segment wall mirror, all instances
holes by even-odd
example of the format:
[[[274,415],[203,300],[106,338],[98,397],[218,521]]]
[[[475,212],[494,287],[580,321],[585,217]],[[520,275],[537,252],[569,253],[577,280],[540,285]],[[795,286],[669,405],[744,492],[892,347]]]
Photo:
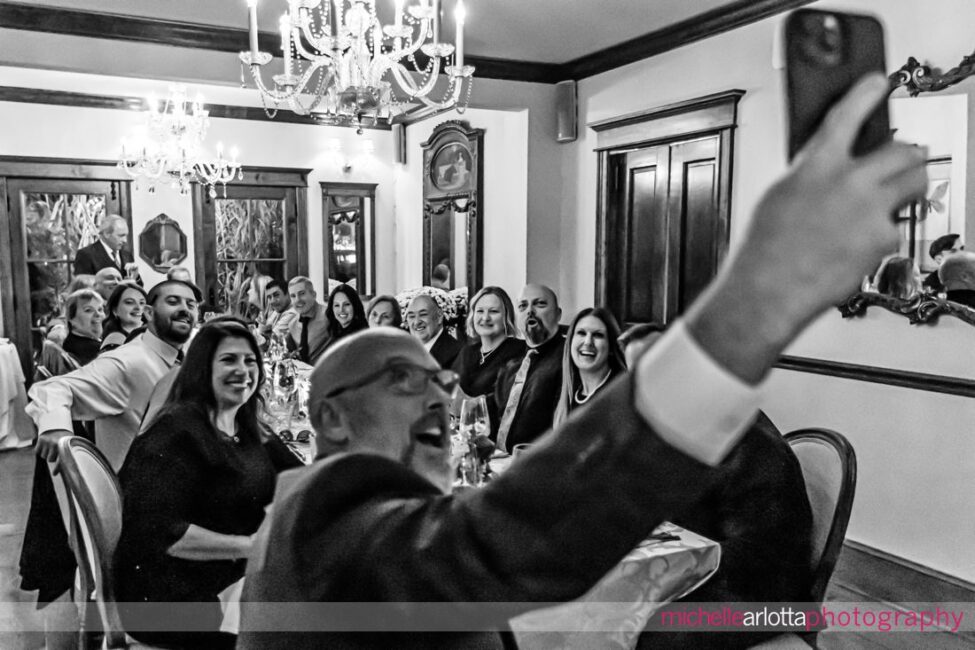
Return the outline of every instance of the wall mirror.
[[[349,284],[362,295],[370,296],[375,294],[375,196],[377,184],[359,183],[321,182],[323,206],[323,247],[326,257],[327,279]]]
[[[437,126],[427,141],[423,144],[423,283],[430,286],[436,269],[447,272],[446,290],[466,289],[470,297],[483,283],[483,149],[484,130],[471,128],[469,123],[462,121],[448,121]]]
[[[943,290],[933,289],[927,284],[936,280],[942,254],[934,257],[930,254],[931,245],[941,236],[959,234],[958,248],[963,242],[975,241],[975,211],[970,190],[972,174],[969,152],[972,148],[971,117],[973,109],[971,91],[975,85],[975,52],[950,69],[942,70],[924,65],[912,57],[889,77],[894,90],[890,103],[891,128],[898,140],[927,146],[929,154],[927,166],[929,185],[925,197],[903,208],[896,217],[900,233],[899,249],[883,262],[873,276],[864,279],[860,292],[838,307],[845,317],[861,315],[872,305],[906,316],[914,324],[934,324],[941,315],[950,315],[975,325],[975,310],[966,305],[947,300]]]
[[[156,271],[164,273],[185,259],[188,251],[187,244],[187,238],[177,222],[165,214],[161,213],[149,221],[139,236],[139,247],[140,257]]]

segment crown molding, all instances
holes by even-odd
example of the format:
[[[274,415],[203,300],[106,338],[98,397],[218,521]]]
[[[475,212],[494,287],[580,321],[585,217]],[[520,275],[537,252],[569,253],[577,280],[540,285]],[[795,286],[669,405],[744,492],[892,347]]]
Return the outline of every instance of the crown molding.
[[[622,43],[562,64],[523,61],[468,55],[467,62],[475,68],[479,78],[553,84],[560,81],[590,77],[771,16],[809,3],[814,0],[739,0],[732,4],[715,9]],[[36,5],[2,0],[0,4],[0,27],[4,28],[114,40],[121,40],[234,53],[248,49],[248,33],[245,29]],[[259,32],[259,43],[262,51],[274,52],[279,44],[279,36],[272,32]]]

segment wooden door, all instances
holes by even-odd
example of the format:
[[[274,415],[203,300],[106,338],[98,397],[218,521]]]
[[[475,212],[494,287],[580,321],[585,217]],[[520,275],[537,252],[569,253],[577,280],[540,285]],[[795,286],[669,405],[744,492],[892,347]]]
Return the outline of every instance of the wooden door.
[[[685,310],[714,276],[727,244],[727,211],[721,208],[721,137],[716,135],[686,141],[649,146],[609,156],[609,204],[604,235],[606,260],[603,264],[606,303],[624,324],[653,321],[668,323]]]
[[[119,214],[129,222],[131,243],[131,221],[128,195],[129,183],[109,180],[90,180],[47,178],[7,178],[6,212],[9,223],[9,277],[3,279],[4,291],[10,290],[10,301],[4,300],[4,330],[18,348],[26,377],[32,375],[32,361],[44,337],[48,321],[60,315],[66,289],[74,276],[74,258],[77,251],[97,240],[97,228],[106,214]]]

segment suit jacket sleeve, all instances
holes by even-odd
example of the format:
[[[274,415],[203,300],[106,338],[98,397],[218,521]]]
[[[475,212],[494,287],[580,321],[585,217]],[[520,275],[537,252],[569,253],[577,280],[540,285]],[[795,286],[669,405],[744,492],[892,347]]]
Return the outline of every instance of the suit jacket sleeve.
[[[694,502],[708,486],[714,470],[683,454],[657,437],[633,409],[632,380],[629,374],[601,393],[589,408],[579,410],[557,431],[546,435],[531,453],[485,488],[453,496],[434,496],[433,487],[398,463],[374,456],[351,455],[335,459],[330,469],[313,475],[323,483],[310,483],[291,494],[296,498],[279,510],[293,513],[294,528],[287,537],[296,544],[294,575],[304,599],[326,601],[394,601],[403,616],[414,616],[413,603],[424,601],[451,602],[492,601],[511,604],[491,610],[498,623],[526,609],[524,601],[563,601],[580,596],[658,525]]]
[[[94,275],[101,267],[97,267],[97,262],[94,258],[92,250],[90,246],[78,250],[75,257],[74,270],[74,274],[89,274]]]

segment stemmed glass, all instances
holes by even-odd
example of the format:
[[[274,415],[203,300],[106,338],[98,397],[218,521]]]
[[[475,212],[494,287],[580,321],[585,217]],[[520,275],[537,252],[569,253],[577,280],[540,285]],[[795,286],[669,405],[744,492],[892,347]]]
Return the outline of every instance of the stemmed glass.
[[[460,477],[461,485],[475,486],[483,484],[484,467],[477,453],[477,439],[489,435],[489,418],[487,408],[486,399],[484,395],[465,399],[462,404],[459,422],[459,429],[462,445],[466,445],[463,455],[460,459]]]

